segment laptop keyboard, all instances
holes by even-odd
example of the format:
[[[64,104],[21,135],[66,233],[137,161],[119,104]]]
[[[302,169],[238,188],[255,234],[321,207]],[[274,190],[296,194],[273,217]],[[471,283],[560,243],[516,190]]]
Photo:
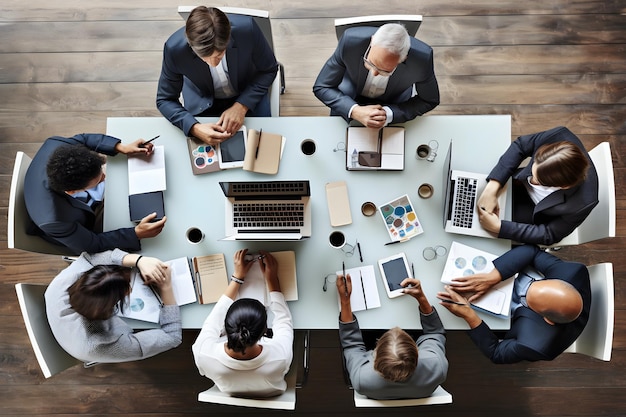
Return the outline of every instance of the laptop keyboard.
[[[273,181],[271,182],[243,182],[231,183],[232,187],[229,197],[248,196],[296,196],[309,195],[308,185],[308,181]]]
[[[268,229],[289,229],[304,227],[304,203],[299,202],[289,203],[235,203],[233,209],[233,226],[238,229],[259,228]]]
[[[477,179],[474,178],[458,177],[456,181],[456,187],[455,204],[452,219],[452,224],[457,227],[470,228],[472,227],[473,218],[477,189]]]

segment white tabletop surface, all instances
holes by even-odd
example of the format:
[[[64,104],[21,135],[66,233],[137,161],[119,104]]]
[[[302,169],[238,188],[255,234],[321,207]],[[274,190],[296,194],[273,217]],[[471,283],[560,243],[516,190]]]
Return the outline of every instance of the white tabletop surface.
[[[324,276],[341,269],[342,260],[347,268],[370,264],[375,266],[382,307],[356,313],[361,327],[386,329],[395,326],[410,329],[420,329],[417,302],[410,296],[388,299],[377,266],[377,260],[399,252],[405,253],[431,302],[436,306],[446,329],[467,329],[466,323],[436,304],[435,293],[443,288],[440,279],[445,259],[425,260],[421,253],[426,246],[443,245],[449,248],[453,240],[499,255],[510,249],[510,241],[449,234],[443,231],[443,203],[444,163],[450,140],[454,140],[453,168],[487,174],[510,144],[510,115],[468,116],[438,115],[421,117],[406,123],[405,170],[396,172],[358,172],[345,170],[345,153],[342,149],[347,125],[343,119],[336,117],[302,117],[246,118],[245,126],[281,134],[287,138],[278,174],[274,176],[234,169],[193,176],[184,133],[163,118],[108,118],[107,134],[120,138],[124,142],[161,135],[153,144],[165,146],[167,177],[165,196],[165,211],[168,219],[162,233],[156,238],[142,240],[142,253],[165,260],[224,252],[229,274],[233,272],[232,254],[240,248],[296,251],[298,300],[289,303],[296,329],[336,328],[338,317],[337,293],[333,284],[326,293],[322,289]],[[311,238],[300,242],[262,242],[220,241],[224,234],[224,197],[218,182],[232,180],[280,180],[307,179],[311,182],[313,231]],[[364,201],[373,201],[377,207],[405,193],[409,195],[425,232],[407,242],[384,246],[389,239],[381,216],[364,217],[359,208]],[[346,235],[349,243],[360,242],[364,263],[359,262],[358,252],[348,258],[342,251],[329,247],[328,236],[333,229],[330,224],[325,191],[326,182],[347,180],[352,224],[339,227]],[[126,156],[108,157],[105,202],[104,230],[131,226],[128,210],[128,181]],[[182,307],[183,328],[199,328],[213,306],[194,304]],[[414,158],[416,146],[436,139],[440,145],[434,163]],[[193,226],[201,228],[207,237],[200,244],[194,245],[187,242],[184,231]],[[492,329],[509,329],[510,320],[479,313]],[[318,146],[315,155],[306,156],[300,152],[300,142],[307,137],[313,139]],[[417,195],[418,186],[426,181],[435,187],[434,197],[424,200]]]

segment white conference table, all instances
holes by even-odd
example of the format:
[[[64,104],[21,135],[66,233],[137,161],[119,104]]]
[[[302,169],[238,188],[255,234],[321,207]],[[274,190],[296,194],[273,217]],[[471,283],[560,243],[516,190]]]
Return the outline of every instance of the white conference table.
[[[399,252],[405,253],[432,304],[436,306],[446,329],[467,329],[466,323],[437,304],[436,293],[442,289],[440,279],[446,257],[426,261],[421,254],[425,247],[439,245],[449,248],[453,240],[499,255],[511,248],[508,240],[479,238],[447,233],[443,230],[443,204],[444,164],[450,140],[454,140],[453,168],[463,170],[488,173],[510,144],[510,115],[466,116],[423,116],[406,124],[405,171],[364,172],[345,170],[345,152],[337,149],[345,139],[347,123],[339,117],[300,117],[246,118],[246,127],[281,134],[287,138],[278,174],[274,176],[233,169],[194,176],[191,170],[185,135],[163,117],[108,118],[107,133],[127,143],[141,137],[145,139],[161,135],[153,144],[165,146],[167,177],[165,196],[165,211],[168,220],[161,234],[154,238],[142,240],[142,253],[165,260],[224,252],[229,276],[233,271],[232,255],[239,249],[292,250],[296,251],[298,300],[289,303],[295,327],[302,329],[320,329],[337,328],[338,306],[336,290],[333,283],[325,293],[322,289],[325,275],[341,270],[343,260],[347,268],[371,264],[375,268],[382,307],[356,313],[362,328],[385,329],[395,326],[407,329],[421,329],[416,301],[408,295],[392,299],[387,297],[377,265],[377,260]],[[313,229],[311,239],[295,242],[220,241],[224,236],[224,197],[218,181],[267,180],[288,180],[310,179]],[[373,201],[377,207],[407,193],[424,228],[424,233],[406,242],[384,246],[390,240],[380,214],[364,217],[359,209],[364,201]],[[128,178],[126,157],[108,157],[105,202],[104,231],[131,226],[128,209]],[[348,243],[360,242],[364,263],[359,262],[358,250],[350,257],[328,245],[331,230],[324,184],[344,179],[348,185],[352,224],[339,227],[346,235]],[[200,328],[213,306],[196,304],[181,307],[183,328]],[[435,162],[415,159],[416,146],[432,140],[440,142]],[[481,316],[492,329],[508,329],[511,321],[480,312]],[[200,244],[192,245],[185,237],[186,230],[193,226],[201,227],[206,237]],[[299,147],[304,138],[314,139],[318,150],[311,156],[304,156]],[[427,182],[435,187],[434,195],[429,199],[421,199],[417,193],[418,185]],[[510,218],[510,200],[507,209]]]

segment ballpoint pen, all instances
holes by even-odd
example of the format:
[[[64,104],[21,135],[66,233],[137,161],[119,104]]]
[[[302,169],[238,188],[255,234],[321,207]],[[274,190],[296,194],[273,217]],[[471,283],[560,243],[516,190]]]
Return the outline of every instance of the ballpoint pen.
[[[344,283],[345,293],[346,297],[348,295],[347,282],[346,274],[345,269],[345,262],[342,261],[343,282]]]
[[[365,307],[366,311],[368,309],[367,304],[367,302],[365,290],[363,281],[362,272],[363,271],[359,270],[360,274],[360,277],[361,285],[363,296]]]
[[[453,304],[462,306],[466,306],[468,304],[466,303],[459,302],[452,300],[448,299],[439,297],[436,297],[441,301],[446,303]]]
[[[258,155],[260,144],[262,132],[262,127],[259,131],[259,135],[256,149],[255,154],[255,159],[259,158],[258,157]]]
[[[149,143],[160,137],[160,135],[158,135],[138,145],[138,147],[142,148]]]
[[[356,243],[359,254],[360,262],[363,262],[363,260],[360,244],[357,240],[357,243]]]
[[[411,262],[411,267],[412,277],[415,278],[414,264],[412,263]]]
[[[385,243],[385,246],[394,244],[404,242],[409,240],[407,239],[402,239],[398,240]]]

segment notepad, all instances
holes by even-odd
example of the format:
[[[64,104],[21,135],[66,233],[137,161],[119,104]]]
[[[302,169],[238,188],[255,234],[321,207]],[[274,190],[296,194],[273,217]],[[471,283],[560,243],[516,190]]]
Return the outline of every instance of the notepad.
[[[346,170],[404,170],[404,156],[405,130],[401,127],[386,127],[381,130],[357,126],[351,126],[347,128],[346,141]]]
[[[294,301],[298,299],[297,281],[295,251],[280,251],[278,252],[270,252],[276,260],[278,264],[278,270],[277,272],[281,289],[286,301]],[[268,307],[269,303],[269,294],[263,274],[258,261],[259,254],[248,254],[246,259],[255,259],[253,264],[246,275],[244,282],[239,291],[237,298],[251,298],[256,299]]]
[[[206,255],[192,258],[192,266],[198,299],[201,304],[208,304],[217,302],[228,286],[229,281],[223,252],[218,254]]]
[[[128,156],[128,169],[129,195],[153,192],[166,190],[166,182],[165,155],[164,146],[155,146],[152,155],[138,154]]]
[[[451,245],[441,278],[441,282],[445,284],[451,284],[453,278],[480,273],[488,273],[494,269],[493,261],[498,257],[493,254],[468,246],[455,241]],[[514,283],[514,279],[506,279],[494,286],[481,297],[473,302],[472,306],[491,314],[498,316],[508,317],[510,313],[510,307]]]
[[[285,141],[285,137],[280,135],[268,132],[251,129],[248,132],[246,152],[243,165],[243,170],[259,173],[273,175],[278,173],[279,166]]]
[[[352,291],[350,297],[351,308],[353,312],[372,309],[381,307],[381,304],[375,274],[375,270],[373,265],[366,265],[345,270],[346,276],[350,274],[352,285]],[[342,275],[344,271],[336,271],[336,275]],[[338,299],[340,309],[341,309],[340,300]]]
[[[336,227],[344,225],[351,224],[352,220],[347,185],[346,181],[336,181],[334,182],[327,183],[325,187],[329,214],[331,226]]]

